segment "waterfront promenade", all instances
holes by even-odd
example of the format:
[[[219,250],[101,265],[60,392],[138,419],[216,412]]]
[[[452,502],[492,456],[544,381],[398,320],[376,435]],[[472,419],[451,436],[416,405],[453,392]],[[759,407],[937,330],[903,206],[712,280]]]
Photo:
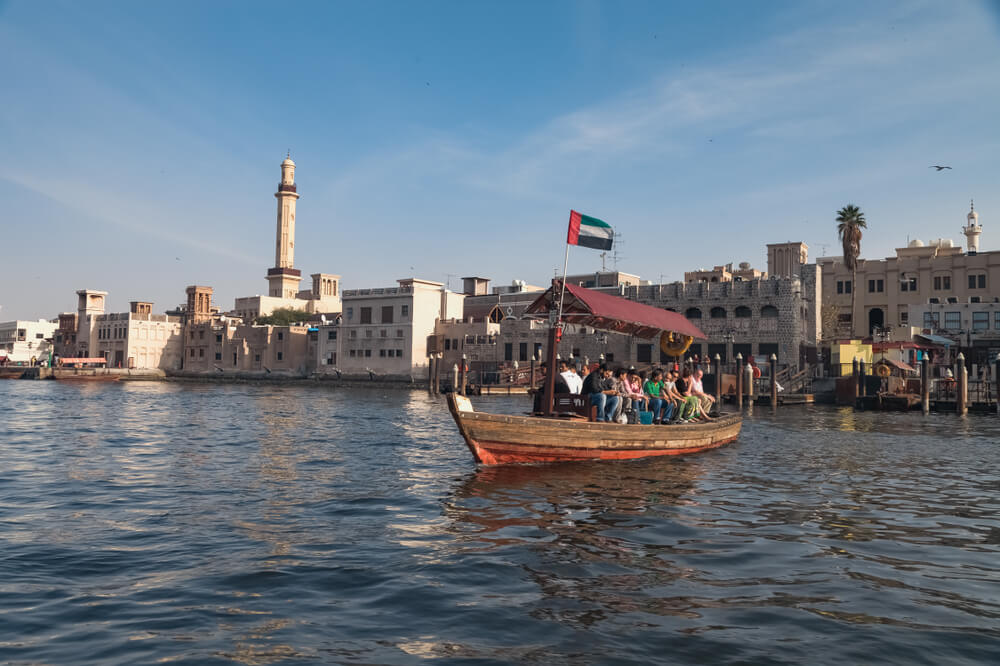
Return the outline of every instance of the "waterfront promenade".
[[[755,409],[736,444],[685,459],[476,469],[442,402],[424,392],[242,384],[0,382],[5,465],[0,472],[0,661],[89,664],[177,661],[192,663],[469,663],[784,663],[990,663],[1000,636],[1000,573],[999,423],[992,417],[858,413],[850,408],[810,406],[786,410],[773,420],[768,409]],[[523,395],[488,399],[491,411],[523,412]]]

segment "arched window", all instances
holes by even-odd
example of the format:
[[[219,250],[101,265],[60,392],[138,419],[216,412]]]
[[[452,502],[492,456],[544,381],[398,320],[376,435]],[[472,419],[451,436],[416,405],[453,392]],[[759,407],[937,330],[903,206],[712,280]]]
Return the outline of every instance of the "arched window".
[[[720,307],[716,306],[716,307],[711,308],[710,314],[710,318],[715,319],[723,319],[727,318],[727,313],[725,308]]]
[[[693,307],[686,310],[685,315],[686,319],[701,319],[702,315],[701,310],[695,307]]]
[[[735,318],[752,318],[752,311],[749,307],[745,306],[737,306],[735,310]]]
[[[777,318],[779,315],[779,311],[775,306],[771,305],[766,305],[761,308],[761,318]]]

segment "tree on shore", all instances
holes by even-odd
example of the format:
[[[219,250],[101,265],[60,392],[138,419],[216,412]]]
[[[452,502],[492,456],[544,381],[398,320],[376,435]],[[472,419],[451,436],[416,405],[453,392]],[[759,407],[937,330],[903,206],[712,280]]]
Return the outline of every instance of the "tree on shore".
[[[863,213],[856,205],[849,204],[837,212],[838,233],[842,244],[844,264],[852,273],[851,292],[851,337],[856,329],[854,318],[857,291],[858,287],[856,277],[857,261],[860,254],[860,246],[862,238],[862,229],[867,229],[867,223]]]
[[[257,317],[254,323],[258,325],[288,326],[294,324],[308,321],[311,315],[304,310],[288,307],[276,308],[270,315]]]

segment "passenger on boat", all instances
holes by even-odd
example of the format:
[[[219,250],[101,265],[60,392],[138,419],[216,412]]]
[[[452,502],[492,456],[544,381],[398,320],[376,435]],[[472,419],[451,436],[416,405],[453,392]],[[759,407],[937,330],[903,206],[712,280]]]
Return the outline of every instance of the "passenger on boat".
[[[663,390],[664,399],[670,402],[672,409],[672,417],[671,422],[679,422],[682,408],[685,399],[677,390],[678,371],[675,367],[674,369],[670,369],[666,372]]]
[[[620,401],[618,393],[611,371],[606,364],[602,364],[584,379],[583,393],[589,395],[590,403],[597,407],[597,421],[611,421],[617,412],[617,408]]]
[[[566,383],[570,393],[577,394],[581,392],[583,384],[582,378],[577,373],[575,367],[570,365],[565,361],[560,361],[559,367],[560,369],[560,374]]]
[[[643,389],[648,401],[649,409],[652,413],[652,419],[654,424],[661,423],[661,416],[664,406],[664,401],[662,397],[662,372],[658,369],[654,369],[650,378],[644,385]]]
[[[632,409],[636,411],[645,411],[646,404],[645,395],[642,388],[643,384],[639,375],[633,368],[628,373],[625,379],[626,397],[631,403]]]
[[[691,394],[692,374],[690,368],[684,368],[681,378],[677,380],[677,390],[684,398],[684,403],[682,407],[680,418],[682,422],[688,422],[700,420],[710,420],[701,408],[700,403],[697,396]]]
[[[714,397],[704,392],[702,380],[704,374],[701,368],[696,368],[693,373],[690,392],[699,399],[701,409],[705,414],[710,413],[715,401]]]
[[[554,394],[566,393],[570,393],[569,387],[561,375],[558,372],[555,377]],[[533,409],[534,413],[540,413],[544,411],[542,401],[544,393],[544,389],[536,389],[534,394]],[[547,365],[544,361],[540,366],[542,377],[541,386],[545,386],[545,379],[547,372]]]

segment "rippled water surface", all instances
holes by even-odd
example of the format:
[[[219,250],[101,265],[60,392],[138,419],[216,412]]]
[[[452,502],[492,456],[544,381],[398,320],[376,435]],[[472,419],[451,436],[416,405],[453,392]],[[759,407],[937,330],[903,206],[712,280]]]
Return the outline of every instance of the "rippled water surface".
[[[7,380],[0,388],[0,661],[16,663],[416,663],[429,660],[444,663],[997,663],[1000,643],[1000,418],[865,414],[834,408],[788,408],[775,419],[765,412],[747,420],[738,444],[683,459],[476,469],[443,404],[420,392],[261,386],[201,386],[153,383],[85,384]],[[524,410],[524,397],[480,399],[477,407],[506,413]]]

